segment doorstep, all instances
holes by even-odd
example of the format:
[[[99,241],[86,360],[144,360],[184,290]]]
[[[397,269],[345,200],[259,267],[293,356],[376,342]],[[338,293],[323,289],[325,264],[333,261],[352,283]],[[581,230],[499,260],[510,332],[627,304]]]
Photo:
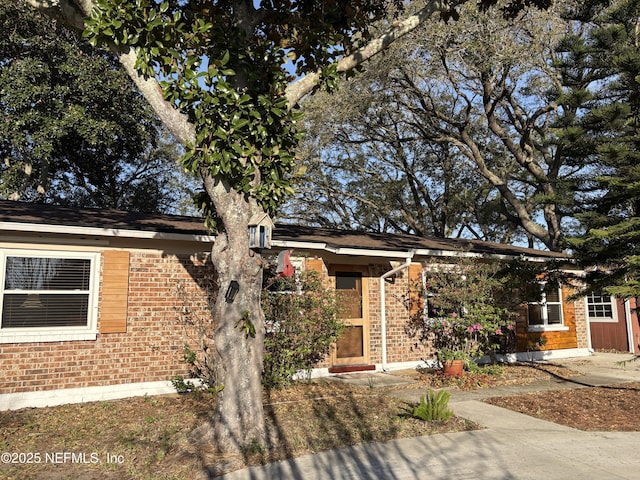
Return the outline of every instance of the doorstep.
[[[366,371],[375,371],[377,366],[373,365],[359,364],[355,364],[353,365],[344,365],[329,367],[328,372],[333,374],[348,373]]]

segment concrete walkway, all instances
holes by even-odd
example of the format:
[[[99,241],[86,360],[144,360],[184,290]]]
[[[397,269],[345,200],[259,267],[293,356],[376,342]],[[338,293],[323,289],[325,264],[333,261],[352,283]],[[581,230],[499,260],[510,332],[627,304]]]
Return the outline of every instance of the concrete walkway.
[[[568,381],[558,379],[521,387],[513,386],[467,392],[452,391],[451,407],[457,415],[483,425],[483,430],[429,436],[363,445],[324,452],[277,463],[237,471],[219,478],[232,480],[313,479],[446,479],[450,480],[481,479],[523,480],[528,479],[640,479],[639,432],[626,433],[608,432],[585,432],[537,419],[484,403],[480,399],[489,396],[515,395],[535,390],[549,390],[640,381],[640,361],[621,367],[616,363],[628,359],[630,355],[598,353],[592,356],[551,362],[585,373]],[[401,392],[402,398],[410,398],[419,391],[408,390]]]

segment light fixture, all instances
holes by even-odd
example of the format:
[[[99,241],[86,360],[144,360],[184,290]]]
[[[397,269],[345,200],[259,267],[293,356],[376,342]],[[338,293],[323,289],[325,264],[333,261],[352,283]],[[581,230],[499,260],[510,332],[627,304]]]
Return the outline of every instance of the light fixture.
[[[230,283],[225,295],[225,299],[227,303],[233,303],[234,300],[239,290],[239,284],[237,281],[233,280]]]

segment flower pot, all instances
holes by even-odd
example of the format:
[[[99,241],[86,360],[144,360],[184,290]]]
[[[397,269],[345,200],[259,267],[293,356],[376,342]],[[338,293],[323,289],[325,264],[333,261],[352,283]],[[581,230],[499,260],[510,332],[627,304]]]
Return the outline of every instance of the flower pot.
[[[464,360],[448,360],[443,363],[443,372],[445,376],[450,377],[462,377],[464,369]]]

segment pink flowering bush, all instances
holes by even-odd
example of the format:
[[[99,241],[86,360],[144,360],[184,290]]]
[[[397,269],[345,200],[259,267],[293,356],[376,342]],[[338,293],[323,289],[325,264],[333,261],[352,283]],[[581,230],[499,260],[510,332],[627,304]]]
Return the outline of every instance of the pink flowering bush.
[[[515,311],[501,303],[501,293],[506,287],[498,265],[486,263],[473,259],[464,259],[453,265],[433,265],[427,269],[425,288],[423,294],[426,302],[422,320],[425,326],[427,339],[431,341],[441,360],[456,357],[470,358],[494,354],[504,342],[504,337],[514,337],[515,331],[514,323],[516,315]]]

